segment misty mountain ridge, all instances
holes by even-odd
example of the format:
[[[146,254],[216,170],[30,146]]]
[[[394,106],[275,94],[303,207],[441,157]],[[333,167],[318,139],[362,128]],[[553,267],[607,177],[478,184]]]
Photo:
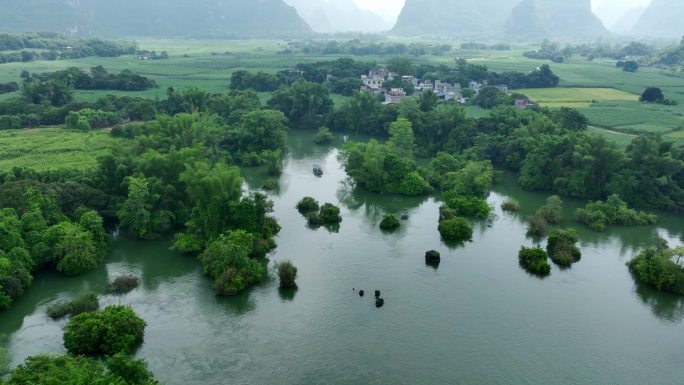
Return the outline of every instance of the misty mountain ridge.
[[[653,0],[631,31],[633,35],[660,37],[674,37],[678,38],[684,35],[684,26],[682,22],[684,19],[684,1],[680,0]]]
[[[633,29],[643,15],[646,10],[646,7],[636,7],[631,9],[626,12],[613,24],[609,28],[610,31],[617,34],[624,35],[631,34]]]
[[[495,36],[503,33],[505,21],[509,17],[512,10],[521,0],[407,0],[392,32],[402,35],[420,35],[425,34],[450,36],[454,35],[469,36]]]
[[[583,39],[604,36],[609,33],[600,19],[592,12],[591,0],[575,0],[571,1],[561,0],[523,0],[512,12],[506,30],[515,37],[524,38],[532,38],[541,36],[559,38],[579,38]]]
[[[0,15],[0,31],[12,32],[49,31],[70,33],[80,35],[115,36],[165,36],[190,37],[213,36],[238,36],[243,37],[290,36],[310,33],[310,28],[299,16],[294,8],[290,7],[281,0],[193,0],[165,0],[162,7],[157,0],[3,0],[3,11]]]
[[[593,14],[591,8],[591,0],[411,0],[407,0],[393,32],[402,35],[418,35],[425,34],[451,36],[482,37],[496,37],[507,36],[511,38],[566,37],[572,38],[583,37],[592,37],[606,35],[607,31],[598,17]]]
[[[284,0],[290,5],[296,8],[299,14],[311,27],[316,32],[324,33],[341,32],[379,32],[389,30],[392,26],[378,15],[370,11],[362,9],[352,0],[322,0],[318,1],[304,0]]]

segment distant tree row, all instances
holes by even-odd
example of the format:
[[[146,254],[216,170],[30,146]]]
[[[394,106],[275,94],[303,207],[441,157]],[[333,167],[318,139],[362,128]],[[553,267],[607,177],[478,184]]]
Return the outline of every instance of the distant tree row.
[[[608,58],[618,60],[623,60],[627,58],[648,58],[656,52],[656,48],[641,42],[631,42],[625,45],[621,44],[612,45],[608,43],[597,43],[591,44],[587,43],[576,45],[568,44],[562,48],[558,43],[547,40],[542,41],[540,48],[536,51],[529,51],[522,54],[530,59],[549,60],[558,63],[562,63],[576,55],[592,60],[599,58]]]
[[[39,75],[35,74],[26,76],[25,73],[24,87],[29,87],[33,81],[45,81],[52,80],[78,90],[106,90],[129,91],[144,91],[156,87],[156,82],[142,75],[136,74],[129,70],[125,70],[117,74],[110,73],[102,66],[91,67],[90,72],[86,72],[76,67],[69,67],[67,69]]]
[[[300,52],[304,54],[343,55],[359,56],[382,55],[403,55],[420,56],[430,54],[438,56],[445,55],[452,51],[453,47],[448,44],[437,44],[413,43],[408,44],[377,41],[365,41],[358,39],[354,39],[346,41],[321,41],[289,42],[287,48],[280,52],[282,54],[294,54]]]
[[[36,60],[47,60],[51,61],[83,58],[88,57],[116,57],[124,55],[134,55],[138,50],[137,42],[130,41],[110,41],[98,39],[77,39],[54,33],[39,33],[35,34],[0,34],[0,64],[15,62],[28,62]],[[42,51],[28,51],[31,49],[36,49]],[[17,51],[10,53],[1,51]]]

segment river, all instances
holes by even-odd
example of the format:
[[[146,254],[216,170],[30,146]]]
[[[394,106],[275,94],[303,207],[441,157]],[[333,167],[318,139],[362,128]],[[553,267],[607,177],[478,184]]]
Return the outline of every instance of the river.
[[[269,194],[275,204],[275,214],[283,228],[270,263],[291,259],[299,269],[298,291],[279,291],[273,270],[268,281],[234,298],[216,298],[196,259],[169,251],[170,239],[145,242],[117,238],[105,265],[84,276],[69,278],[50,273],[38,274],[32,287],[7,312],[0,314],[0,346],[8,350],[14,367],[30,355],[44,352],[63,353],[62,331],[65,321],[54,322],[44,314],[49,305],[91,289],[102,294],[108,279],[127,272],[141,277],[141,287],[123,297],[101,296],[101,304],[129,304],[147,323],[145,341],[135,355],[148,361],[157,378],[169,385],[193,384],[278,385],[331,384],[443,385],[463,384],[680,384],[684,375],[684,304],[682,297],[660,293],[635,282],[624,264],[658,233],[674,244],[684,241],[684,218],[662,213],[658,227],[614,228],[600,235],[581,228],[571,220],[573,210],[583,203],[565,199],[565,226],[577,226],[581,239],[582,261],[563,271],[554,265],[551,276],[543,280],[527,274],[518,264],[517,253],[521,246],[535,243],[526,237],[524,218],[542,204],[546,195],[521,191],[513,176],[505,174],[488,199],[498,214],[492,222],[476,222],[473,241],[462,245],[444,245],[437,231],[439,202],[432,198],[405,198],[354,191],[346,181],[334,148],[312,146],[311,135],[293,131],[279,191]],[[296,201],[307,195],[341,206],[344,219],[338,232],[310,229],[295,208]],[[377,226],[385,213],[409,214],[397,233],[383,234]],[[518,214],[503,214],[498,206],[508,195],[518,199],[524,209]],[[425,265],[424,252],[431,249],[442,251],[442,261],[438,268]],[[378,310],[371,295],[357,296],[358,289],[381,290],[386,305]],[[248,186],[260,186],[265,176],[251,169],[245,175]],[[317,162],[326,172],[320,179],[313,175],[310,168]]]

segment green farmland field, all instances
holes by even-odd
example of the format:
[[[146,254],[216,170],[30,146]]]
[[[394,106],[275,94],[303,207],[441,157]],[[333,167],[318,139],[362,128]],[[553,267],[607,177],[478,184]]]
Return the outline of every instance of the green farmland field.
[[[108,131],[95,131],[86,133],[58,128],[47,128],[43,129],[35,129],[0,131],[0,170],[9,170],[16,166],[27,167],[41,171],[62,169],[81,170],[92,168],[96,166],[98,157],[111,153],[113,148],[126,145],[126,140],[112,138]]]
[[[588,107],[595,101],[638,101],[638,96],[630,93],[612,88],[572,88],[558,87],[560,88],[536,89],[528,89],[518,90],[516,91],[526,95],[543,106],[552,108],[567,107],[581,108]]]

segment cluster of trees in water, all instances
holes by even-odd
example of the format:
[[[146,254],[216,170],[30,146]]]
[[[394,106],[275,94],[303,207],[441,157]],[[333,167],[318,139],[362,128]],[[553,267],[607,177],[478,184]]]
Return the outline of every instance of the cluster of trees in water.
[[[0,361],[0,375],[7,378],[5,383],[0,377],[0,384],[33,385],[46,385],[58,383],[85,384],[150,385],[158,384],[149,370],[145,361],[132,359],[130,356],[143,341],[146,322],[135,313],[132,308],[125,306],[108,306],[100,311],[98,296],[93,293],[86,293],[68,303],[61,303],[48,308],[48,315],[56,320],[65,316],[70,317],[64,328],[63,342],[68,354],[62,355],[38,355],[27,358],[25,362],[11,371],[7,370],[4,362]]]
[[[0,213],[0,227],[3,235],[0,247],[0,310],[8,308],[13,300],[22,295],[24,291],[33,281],[32,273],[45,269],[55,270],[66,275],[78,275],[91,270],[102,262],[108,250],[109,240],[103,225],[103,219],[96,211],[83,207],[72,209],[60,205],[56,197],[56,190],[42,184],[25,181],[5,182],[0,188],[5,196]],[[79,206],[87,202],[77,202]]]
[[[647,248],[632,260],[628,264],[629,268],[639,280],[659,290],[677,294],[684,295],[684,246],[670,248],[668,244],[665,240],[659,238],[653,246]]]
[[[14,34],[0,33],[0,64],[15,62],[30,62],[36,60],[46,60],[50,61],[59,60],[76,59],[94,56],[99,57],[115,57],[135,54],[138,50],[138,43],[131,41],[110,41],[98,39],[79,39],[56,33],[49,32]]]

